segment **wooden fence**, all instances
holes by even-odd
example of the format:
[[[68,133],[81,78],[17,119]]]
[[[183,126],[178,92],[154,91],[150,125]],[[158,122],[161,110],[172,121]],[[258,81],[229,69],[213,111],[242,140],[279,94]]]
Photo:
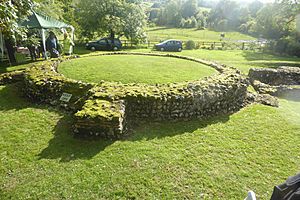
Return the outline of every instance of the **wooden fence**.
[[[261,50],[262,48],[261,44],[254,42],[236,42],[222,41],[218,42],[204,41],[195,41],[196,49],[210,49],[229,50]],[[123,47],[126,48],[138,47],[145,48],[151,48],[156,44],[160,43],[162,41],[149,41],[142,43],[138,43],[138,44],[129,40],[121,40]],[[186,41],[183,41],[183,46],[185,46]]]

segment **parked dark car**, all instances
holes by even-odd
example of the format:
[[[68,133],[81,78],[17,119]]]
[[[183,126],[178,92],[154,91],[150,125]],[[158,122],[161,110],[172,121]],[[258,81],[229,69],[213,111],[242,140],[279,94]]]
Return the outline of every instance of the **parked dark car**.
[[[90,50],[108,50],[108,51],[115,50],[113,51],[120,50],[122,48],[122,44],[120,40],[117,38],[116,38],[113,40],[109,38],[103,38],[97,41],[90,42],[86,44],[86,48]]]
[[[182,42],[178,40],[167,40],[165,41],[155,45],[155,49],[161,51],[177,51],[181,52],[182,50]]]

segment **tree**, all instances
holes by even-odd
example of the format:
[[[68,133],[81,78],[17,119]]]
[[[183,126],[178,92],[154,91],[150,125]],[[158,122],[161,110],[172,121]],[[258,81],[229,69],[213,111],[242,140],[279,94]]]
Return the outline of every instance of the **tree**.
[[[282,53],[293,55],[300,56],[300,38],[299,31],[297,31],[297,16],[300,10],[300,5],[298,0],[276,0],[275,3],[267,5],[257,12],[257,15],[255,19],[255,23],[253,29],[257,35],[262,35],[264,38],[272,40],[272,42],[270,46],[271,50]]]
[[[181,12],[181,1],[179,0],[170,0],[166,5],[164,9],[166,20],[166,24],[164,25],[168,25],[179,26],[182,17]]]
[[[136,40],[141,40],[145,36],[144,32],[145,20],[146,17],[142,8],[139,1],[129,0],[87,0],[81,1],[77,4],[78,10],[76,14],[78,24],[80,25],[83,31],[82,34],[90,38],[107,34],[114,38],[116,34],[117,35],[123,35],[129,39]]]
[[[263,3],[258,0],[254,0],[256,1],[251,2],[248,7],[248,8],[250,12],[251,16],[255,18],[258,11],[263,7]]]
[[[15,44],[16,40],[16,36],[24,36],[25,34],[25,30],[18,27],[18,21],[24,18],[30,14],[31,7],[32,5],[32,1],[30,0],[20,0],[16,1],[10,0],[2,0],[0,3],[0,31],[3,33],[5,40],[6,47],[8,51],[9,58],[12,63],[16,62],[15,56],[14,55],[15,51],[13,47]]]
[[[211,10],[208,20],[209,23],[211,27],[217,30],[225,31],[229,30],[236,29],[239,27],[239,8],[238,4],[234,1],[228,0],[223,0],[225,1],[220,1],[215,8]]]
[[[186,0],[183,5],[182,11],[182,15],[184,18],[188,18],[194,16],[197,12],[198,8],[198,4],[197,0]]]

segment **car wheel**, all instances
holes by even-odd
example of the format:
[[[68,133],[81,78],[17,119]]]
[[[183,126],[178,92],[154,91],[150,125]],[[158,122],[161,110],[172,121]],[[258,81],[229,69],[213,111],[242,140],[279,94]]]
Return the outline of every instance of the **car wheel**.
[[[97,50],[96,49],[93,45],[90,49],[93,51]]]
[[[159,49],[162,51],[164,51],[164,48]]]
[[[182,50],[182,48],[178,48],[178,52],[181,52]]]
[[[118,50],[118,47],[115,46],[114,48],[113,46],[113,50],[116,51]]]

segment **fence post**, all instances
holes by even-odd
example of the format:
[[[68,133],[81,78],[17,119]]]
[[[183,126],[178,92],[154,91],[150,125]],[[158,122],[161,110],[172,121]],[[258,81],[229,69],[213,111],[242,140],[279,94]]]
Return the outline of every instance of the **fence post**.
[[[242,50],[244,50],[245,43],[243,41],[242,46]]]

